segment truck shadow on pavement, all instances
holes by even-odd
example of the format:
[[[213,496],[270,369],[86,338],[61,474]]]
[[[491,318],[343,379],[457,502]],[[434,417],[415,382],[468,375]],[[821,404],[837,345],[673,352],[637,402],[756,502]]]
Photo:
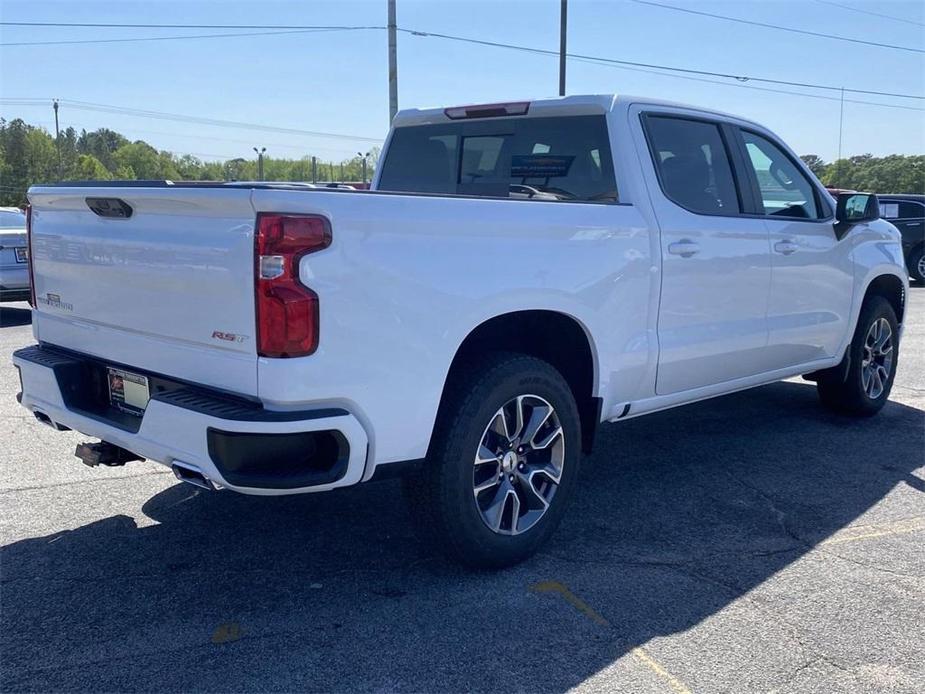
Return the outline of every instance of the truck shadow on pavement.
[[[900,484],[923,490],[913,471],[921,464],[923,411],[891,402],[878,417],[860,422],[831,415],[819,407],[811,384],[778,384],[602,428],[566,521],[542,553],[519,567],[497,573],[468,572],[427,553],[417,544],[395,480],[329,494],[280,499],[202,492],[178,483],[147,500],[134,516],[118,515],[53,535],[20,541],[3,548],[2,690],[64,690],[563,691],[586,680],[654,637],[678,633],[715,615],[850,524]],[[87,503],[135,508],[128,486],[153,476],[52,489],[63,498],[86,494]],[[760,629],[740,636],[756,661],[764,657]],[[776,620],[751,605],[755,621]]]

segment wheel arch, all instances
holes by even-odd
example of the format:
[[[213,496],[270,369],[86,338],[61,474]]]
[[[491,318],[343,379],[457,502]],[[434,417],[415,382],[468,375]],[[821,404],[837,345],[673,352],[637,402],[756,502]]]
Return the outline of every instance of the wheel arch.
[[[492,352],[513,352],[533,356],[549,363],[561,373],[571,389],[577,403],[581,424],[583,451],[589,454],[597,426],[600,422],[601,400],[598,396],[598,359],[593,340],[586,326],[573,316],[559,311],[540,309],[509,311],[487,319],[472,329],[460,343],[451,362],[444,384],[438,409],[438,416],[446,404],[445,399],[452,381],[464,374],[466,366],[482,355]]]
[[[868,281],[862,298],[861,307],[872,296],[880,296],[886,299],[892,306],[898,322],[901,326],[903,322],[906,300],[906,284],[900,276],[891,272],[876,275]]]

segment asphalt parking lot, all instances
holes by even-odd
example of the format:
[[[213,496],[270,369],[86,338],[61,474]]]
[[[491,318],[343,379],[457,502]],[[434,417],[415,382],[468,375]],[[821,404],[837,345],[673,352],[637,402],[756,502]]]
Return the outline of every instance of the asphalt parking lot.
[[[25,304],[0,307],[0,428],[3,444],[0,472],[0,576],[0,691],[434,691],[769,692],[922,692],[925,672],[925,288],[912,288],[893,401],[874,419],[859,422],[829,414],[817,405],[814,385],[795,380],[602,428],[568,517],[545,552],[517,568],[499,573],[469,573],[426,553],[418,545],[394,480],[329,494],[273,499],[198,490],[176,482],[169,470],[148,462],[101,470],[85,468],[72,454],[80,433],[57,433],[37,423],[14,399],[19,385],[9,354],[33,339]]]

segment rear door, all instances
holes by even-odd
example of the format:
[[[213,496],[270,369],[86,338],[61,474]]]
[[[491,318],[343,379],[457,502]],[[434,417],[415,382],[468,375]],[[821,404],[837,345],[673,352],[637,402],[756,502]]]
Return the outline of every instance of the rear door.
[[[725,382],[768,370],[763,350],[767,342],[766,314],[770,279],[769,238],[762,219],[745,216],[754,204],[751,197],[743,194],[739,180],[743,165],[730,141],[730,127],[720,121],[683,111],[641,112],[652,165],[643,166],[661,232],[662,282],[658,324],[659,354],[656,393],[664,395]]]
[[[749,164],[748,172],[770,234],[771,256],[771,286],[768,309],[769,344],[767,352],[774,368],[784,368],[834,356],[848,329],[854,282],[850,242],[837,240],[834,231],[834,206],[824,191],[787,148],[769,133],[744,128],[739,131],[741,144]]]

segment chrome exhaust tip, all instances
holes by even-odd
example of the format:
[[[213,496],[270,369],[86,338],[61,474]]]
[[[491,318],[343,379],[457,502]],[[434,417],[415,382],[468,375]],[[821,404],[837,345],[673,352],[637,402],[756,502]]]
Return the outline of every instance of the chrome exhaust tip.
[[[211,481],[199,470],[193,466],[182,463],[173,463],[172,469],[176,478],[181,481],[206,490],[212,491],[216,488]]]

